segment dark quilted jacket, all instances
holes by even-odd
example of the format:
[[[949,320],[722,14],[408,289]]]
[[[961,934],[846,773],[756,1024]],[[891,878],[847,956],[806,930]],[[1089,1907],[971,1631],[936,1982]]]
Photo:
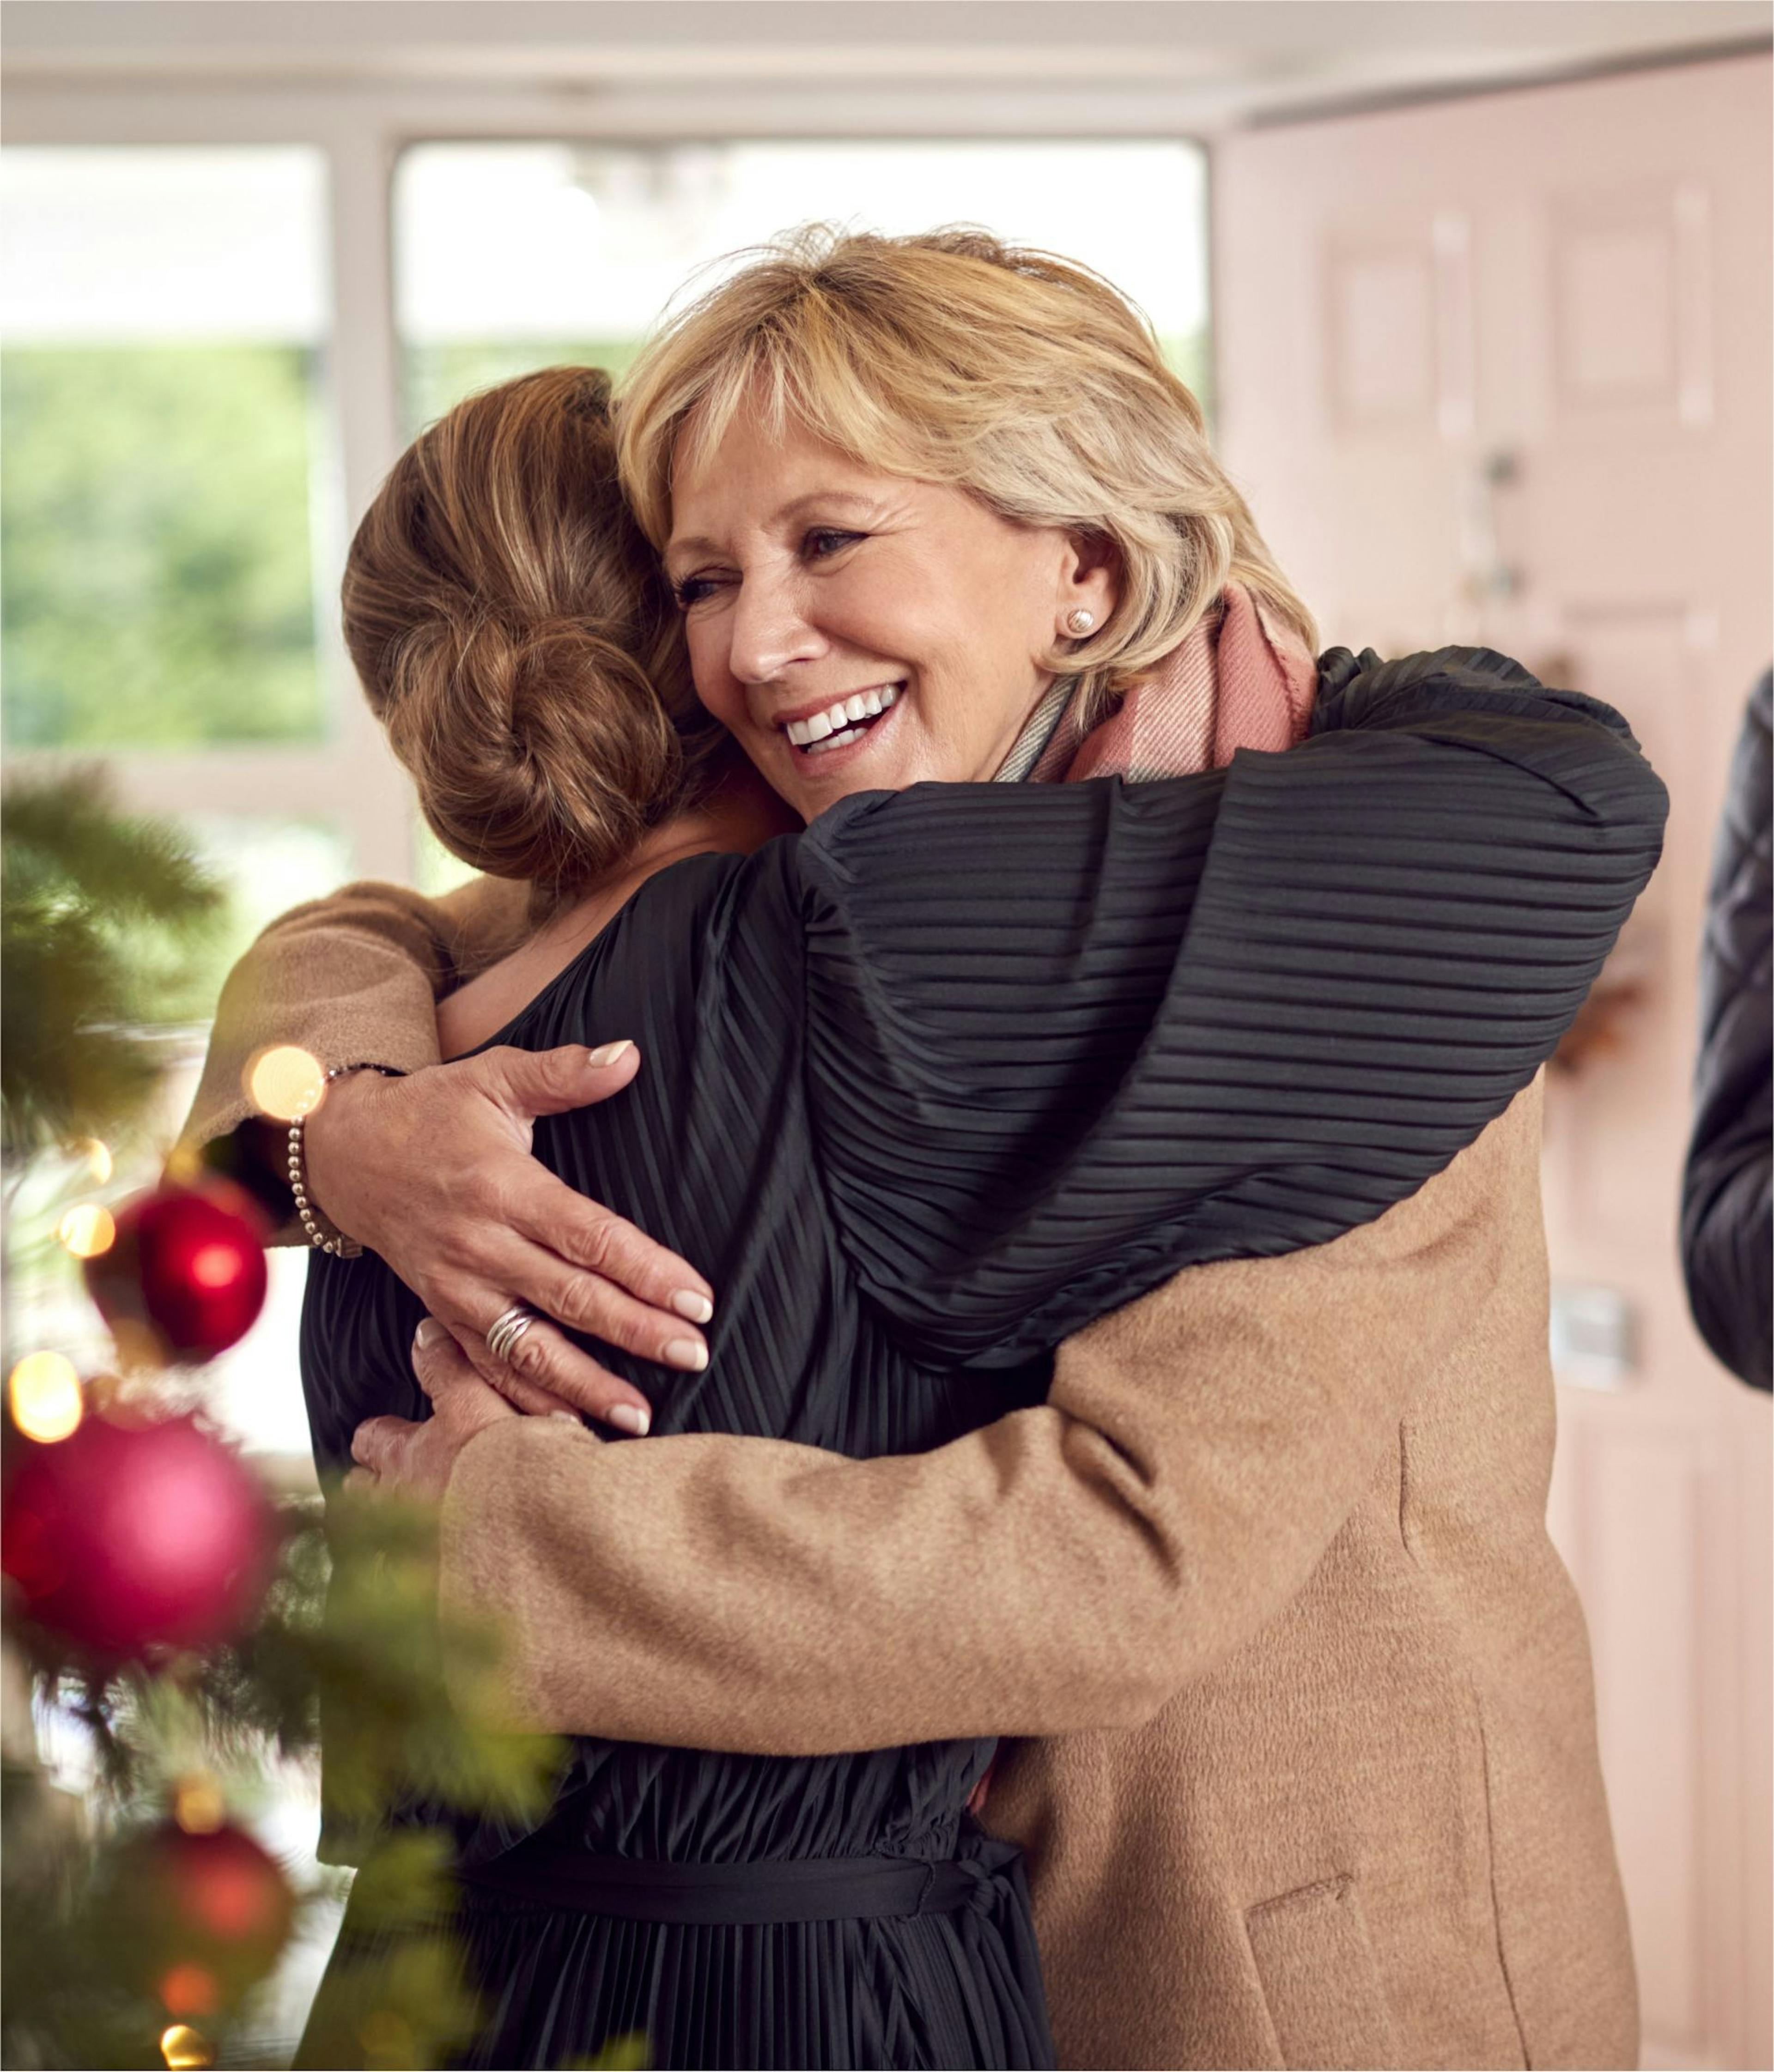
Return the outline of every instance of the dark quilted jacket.
[[[1771,887],[1770,729],[1774,671],[1754,691],[1735,758],[1710,895],[1702,973],[1702,1043],[1696,1080],[1696,1124],[1686,1168],[1681,1237],[1689,1296],[1696,1323],[1716,1356],[1745,1381],[1766,1390],[1771,1386],[1771,1135],[1774,1135],[1774,1038],[1771,1038],[1771,938],[1774,938],[1774,887]]]

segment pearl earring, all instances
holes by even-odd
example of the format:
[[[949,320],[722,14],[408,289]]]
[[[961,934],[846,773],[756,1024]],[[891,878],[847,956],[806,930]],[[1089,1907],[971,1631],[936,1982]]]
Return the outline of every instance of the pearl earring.
[[[1066,620],[1066,627],[1072,635],[1080,637],[1090,632],[1096,623],[1094,615],[1088,610],[1079,608],[1069,612]]]

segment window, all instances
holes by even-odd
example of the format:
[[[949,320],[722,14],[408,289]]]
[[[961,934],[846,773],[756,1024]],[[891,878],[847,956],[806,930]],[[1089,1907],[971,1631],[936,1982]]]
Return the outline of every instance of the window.
[[[321,617],[336,561],[324,155],[311,147],[10,148],[0,155],[8,289],[0,325],[7,453],[0,483],[0,602],[3,602],[3,728],[9,761],[104,760],[122,803],[172,815],[231,891],[228,921],[158,992],[165,1013],[200,1023],[230,961],[273,914],[349,876],[354,844],[332,777],[337,687]],[[275,1261],[278,1301],[220,1375],[220,1408],[251,1444],[305,1452],[289,1305],[300,1297],[300,1260]],[[14,1332],[74,1346],[96,1330],[72,1262],[53,1245],[15,1257]],[[188,1079],[175,1071],[158,1135],[170,1137]],[[149,1175],[156,1145],[148,1144],[117,1180],[134,1186]],[[196,1050],[197,1038],[169,1034],[169,1059]]]
[[[414,431],[472,390],[538,366],[573,360],[621,371],[667,304],[718,281],[747,249],[810,219],[897,234],[964,223],[1087,261],[1142,304],[1182,376],[1199,390],[1206,376],[1207,267],[1204,156],[1183,142],[729,142],[628,146],[488,142],[418,145],[402,155],[395,183],[396,315],[401,344],[405,423]],[[1102,205],[1105,195],[1140,197],[1138,209]]]
[[[311,150],[26,150],[4,154],[8,290],[1,335],[7,443],[3,482],[4,725],[8,747],[117,750],[319,738],[327,717],[316,643],[313,487],[323,415],[316,393],[325,336],[323,163]]]
[[[436,891],[467,874],[430,837],[362,705],[340,649],[335,602],[350,498],[360,508],[405,438],[472,388],[563,359],[623,370],[669,302],[717,280],[745,249],[812,218],[899,232],[966,221],[1086,261],[1142,303],[1183,376],[1200,388],[1208,365],[1204,158],[1192,144],[1158,142],[439,142],[410,145],[384,184],[384,154],[308,143],[191,140],[121,147],[74,138],[0,151],[9,293],[0,320],[7,446],[3,495],[4,740],[12,763],[102,758],[125,804],[176,817],[233,890],[231,915],[168,1008],[198,1021],[248,937],[276,913],[354,874],[402,875]],[[306,1260],[293,1252],[274,1259],[273,1299],[258,1329],[218,1367],[212,1403],[253,1447],[290,1455],[307,1451],[293,1328]],[[101,1355],[72,1263],[54,1246],[14,1275],[14,1326],[35,1341]],[[163,1143],[180,1116],[201,1041],[195,1028],[169,1046],[187,1060],[160,1119]],[[112,119],[98,106],[90,134],[107,137]]]

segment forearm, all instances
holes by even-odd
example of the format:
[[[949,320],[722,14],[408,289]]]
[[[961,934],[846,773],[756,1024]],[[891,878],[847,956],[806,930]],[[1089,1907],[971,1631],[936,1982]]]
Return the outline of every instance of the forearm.
[[[1469,1211],[1477,1181],[1465,1160],[1378,1222],[1314,1252],[1195,1269],[1062,1348],[1052,1400],[929,1454],[857,1462],[778,1442],[696,1436],[611,1448],[560,1425],[529,1420],[484,1432],[462,1454],[445,1506],[445,1598],[499,1619],[510,1641],[506,1698],[516,1713],[549,1729],[788,1755],[980,1734],[1036,1735],[1136,1724],[1270,1619],[1296,1593],[1395,1437],[1402,1405],[1461,1329],[1463,1248],[1483,1247]],[[1538,1115],[1530,1095],[1467,1155],[1484,1172]]]
[[[1150,1662],[1142,1662],[1127,1608],[1163,1593],[1162,1577],[1114,1572],[1105,1552],[1118,1539],[1142,1565],[1155,1560],[1132,1523],[1087,1519],[1069,1556],[1048,1544],[1042,1559],[1068,1572],[1064,1594],[1033,1594],[1015,1634],[1015,1685],[1004,1680],[1003,1597],[986,1564],[1015,1559],[1016,1526],[1064,1479],[1064,1417],[1048,1408],[1023,1412],[934,1455],[854,1462],[780,1442],[692,1436],[615,1449],[536,1419],[481,1435],[458,1462],[444,1515],[446,1599],[497,1620],[508,1639],[508,1700],[515,1716],[538,1726],[652,1741],[793,1755],[1007,1730],[1035,1733],[1102,1720],[1130,1722],[1149,1710]],[[924,1628],[923,1645],[901,1646],[912,1626]]]
[[[202,1076],[181,1138],[194,1149],[227,1136],[257,1113],[248,1086],[251,1062],[260,1050],[275,1045],[299,1045],[326,1066],[360,1060],[410,1071],[438,1061],[435,1004],[439,997],[512,945],[521,923],[526,889],[484,879],[443,900],[430,900],[403,886],[369,883],[355,886],[284,915],[262,934],[231,972],[218,1005]]]

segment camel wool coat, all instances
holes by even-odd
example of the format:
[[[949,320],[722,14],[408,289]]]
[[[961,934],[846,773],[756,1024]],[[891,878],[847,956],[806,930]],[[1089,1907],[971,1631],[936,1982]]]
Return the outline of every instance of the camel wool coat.
[[[776,1441],[685,1435],[615,1446],[554,1420],[510,1419],[479,1433],[459,1457],[443,1511],[443,1593],[450,1606],[496,1616],[509,1641],[502,1701],[538,1728],[790,1755],[970,1734],[1010,1734],[984,1811],[986,1826],[1025,1845],[1060,2062],[1070,2066],[1631,2066],[1637,2057],[1632,1963],[1598,1759],[1587,1640],[1571,1585],[1544,1530],[1554,1421],[1537,1169],[1541,1097],[1537,1081],[1437,1178],[1374,1222],[1314,1250],[1196,1268],[1060,1347],[1050,1399],[926,1456],[855,1462]],[[245,1116],[241,1069],[258,1042],[299,1040],[325,1059],[434,1063],[434,995],[480,963],[515,908],[435,904],[369,887],[281,923],[231,980],[188,1137],[218,1138]]]
[[[1016,1727],[992,1782],[984,1824],[1025,1846],[1060,2063],[1072,2066],[1624,2066],[1637,2062],[1632,1962],[1598,1758],[1583,1614],[1543,1523],[1554,1426],[1537,1177],[1537,1085],[1415,1198],[1316,1251],[1195,1268],[1063,1346],[1052,1399],[920,1461],[834,1462],[796,1447],[748,1441],[743,1492],[720,1445],[695,1436],[615,1448],[547,1420],[510,1420],[479,1433],[460,1457],[445,1507],[446,1593],[516,1632],[510,1703],[539,1725],[646,1740],[799,1753]]]

